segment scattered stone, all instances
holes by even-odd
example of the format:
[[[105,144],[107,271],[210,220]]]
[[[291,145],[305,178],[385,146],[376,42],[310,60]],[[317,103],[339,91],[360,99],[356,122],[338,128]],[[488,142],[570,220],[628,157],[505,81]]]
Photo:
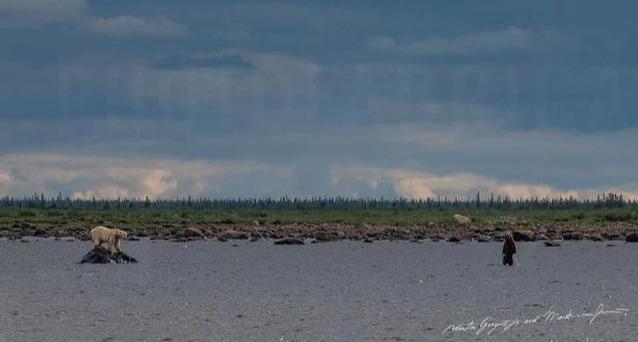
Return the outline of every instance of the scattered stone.
[[[315,235],[315,239],[319,242],[324,242],[337,241],[341,239],[341,238],[337,233],[327,232],[319,232]]]
[[[189,227],[185,229],[183,233],[184,236],[189,238],[194,237],[199,238],[206,239],[206,237],[202,231],[200,229],[192,227]]]
[[[527,230],[519,230],[513,232],[513,237],[515,241],[536,241],[535,233],[533,231]]]
[[[125,253],[113,253],[104,248],[96,247],[98,248],[91,249],[88,253],[87,252],[79,263],[92,263],[96,264],[117,263],[137,263],[136,259],[130,256]]]
[[[33,231],[33,236],[40,237],[44,237],[48,236],[48,235],[47,231],[41,228],[36,228],[34,232]]]
[[[254,235],[250,240],[250,242],[256,242],[260,240],[262,238],[258,235]]]
[[[239,231],[233,230],[226,230],[219,235],[218,239],[219,241],[219,238],[232,239],[248,239],[250,238],[250,234],[246,232]]]
[[[519,225],[520,221],[518,217],[510,216],[502,216],[495,221],[495,224],[499,226],[514,226]]]
[[[391,238],[399,240],[409,240],[411,239],[411,235],[410,232],[407,231],[402,229],[391,230]]]
[[[128,239],[128,241],[139,241],[141,240],[140,237],[136,236],[129,236]]]
[[[274,239],[280,239],[284,238],[284,235],[279,232],[269,232],[268,235],[269,238]]]
[[[590,234],[592,235],[588,235],[587,238],[588,240],[600,242],[600,241],[604,241],[603,237],[599,234]]]
[[[467,224],[471,223],[471,219],[468,217],[462,215],[456,214],[453,217],[456,222],[460,224]]]
[[[605,239],[613,241],[620,241],[625,240],[625,236],[621,235],[622,234],[610,233],[603,233],[602,235]]]
[[[536,234],[535,236],[536,240],[542,241],[549,240],[549,238],[544,234]]]
[[[577,232],[565,232],[567,233],[563,233],[562,236],[564,240],[574,240],[576,241],[583,240],[584,236],[583,233]]]
[[[626,242],[631,242],[633,243],[638,242],[638,233],[631,233],[626,236]]]
[[[548,240],[549,241],[545,241],[544,244],[547,247],[560,247],[561,245],[558,241]]]
[[[491,242],[492,240],[493,239],[489,236],[485,235],[479,235],[476,239],[476,241],[482,243]]]
[[[299,239],[293,238],[285,238],[281,240],[279,240],[274,242],[275,245],[304,245],[304,241]]]

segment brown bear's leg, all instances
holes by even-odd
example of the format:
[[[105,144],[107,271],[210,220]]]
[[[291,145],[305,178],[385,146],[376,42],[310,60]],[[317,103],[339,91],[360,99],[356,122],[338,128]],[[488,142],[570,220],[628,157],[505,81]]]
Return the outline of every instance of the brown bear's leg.
[[[503,259],[503,265],[508,265],[512,266],[513,264],[513,255],[511,254],[504,254]]]

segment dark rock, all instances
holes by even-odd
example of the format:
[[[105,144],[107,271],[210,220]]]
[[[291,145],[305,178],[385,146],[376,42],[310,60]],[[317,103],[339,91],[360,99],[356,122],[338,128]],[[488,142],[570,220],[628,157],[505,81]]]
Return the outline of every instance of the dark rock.
[[[279,240],[274,242],[275,245],[304,245],[304,241],[299,239],[293,238],[285,238],[281,240]]]
[[[41,228],[36,228],[34,232],[33,231],[33,236],[40,237],[44,237],[48,236],[48,235],[47,231]]]
[[[31,228],[26,228],[22,230],[22,236],[35,236],[36,232],[36,230]]]
[[[562,236],[564,240],[583,240],[584,236],[583,233],[577,232],[565,232],[567,233],[563,233]]]
[[[633,243],[638,242],[638,233],[631,233],[626,236],[626,242],[631,242]]]
[[[136,259],[130,256],[125,253],[113,253],[103,248],[98,247],[91,250],[85,254],[80,263],[94,263],[98,264],[115,263],[137,263]]]
[[[362,240],[362,242],[367,243],[373,243],[373,240],[372,240],[368,238],[364,238],[366,239]]]
[[[593,241],[604,241],[603,237],[599,234],[592,234],[587,236],[587,239]]]
[[[618,241],[625,240],[625,238],[623,235],[614,233],[603,233],[602,236],[605,239],[614,241]]]
[[[139,241],[141,240],[139,236],[129,236],[128,239],[130,241]]]
[[[360,241],[364,239],[363,235],[359,232],[352,232],[346,236],[347,239],[355,241]]]
[[[525,230],[519,230],[513,232],[513,237],[515,241],[536,241],[535,233],[533,231]]]
[[[558,241],[548,240],[549,241],[545,241],[544,244],[547,247],[560,247],[561,245]]]
[[[423,241],[415,238],[408,240],[413,243],[423,243]]]
[[[250,240],[250,242],[256,242],[260,240],[262,238],[258,235],[253,236]]]
[[[458,243],[462,241],[458,238],[459,237],[454,236],[450,237],[449,237],[447,241],[449,242]]]

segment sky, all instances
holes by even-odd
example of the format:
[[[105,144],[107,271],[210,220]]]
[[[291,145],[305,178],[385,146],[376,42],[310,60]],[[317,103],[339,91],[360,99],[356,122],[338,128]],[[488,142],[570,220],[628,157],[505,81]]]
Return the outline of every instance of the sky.
[[[37,193],[85,198],[152,197],[236,197],[325,196],[410,198],[474,196],[478,192],[512,197],[596,197],[598,193],[617,192],[638,200],[638,51],[635,1],[561,0],[512,1],[373,1],[247,1],[1,0],[0,5],[0,196],[19,196]]]

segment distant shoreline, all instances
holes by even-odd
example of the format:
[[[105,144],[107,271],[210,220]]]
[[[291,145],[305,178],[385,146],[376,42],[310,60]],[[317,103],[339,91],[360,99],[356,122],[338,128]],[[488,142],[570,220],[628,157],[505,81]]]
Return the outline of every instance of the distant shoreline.
[[[318,241],[357,240],[370,242],[375,240],[442,241],[501,241],[505,231],[513,230],[516,241],[556,240],[624,240],[631,241],[638,240],[638,210],[633,206],[613,208],[604,207],[584,208],[518,208],[497,209],[470,206],[466,208],[321,208],[317,209],[265,208],[214,209],[170,208],[0,208],[0,238],[19,239],[25,236],[56,237],[72,237],[83,240],[87,239],[89,230],[96,226],[116,227],[129,231],[132,238],[145,237],[164,240],[213,239],[223,240],[242,239],[254,240],[265,239],[312,239]]]
[[[372,242],[376,240],[437,241],[476,241],[480,242],[501,241],[506,230],[512,230],[517,241],[535,241],[552,240],[633,241],[638,240],[638,225],[636,213],[629,209],[611,210],[607,209],[548,211],[539,210],[515,211],[495,211],[479,210],[462,212],[470,222],[459,222],[454,211],[396,211],[384,209],[369,210],[281,210],[189,211],[167,210],[111,210],[107,211],[70,209],[1,209],[0,214],[0,238],[15,240],[30,236],[58,238],[69,237],[86,241],[90,228],[100,225],[128,230],[132,239],[145,237],[151,239],[182,241],[204,239],[224,241],[238,239],[252,240],[269,239],[276,240],[287,239],[308,240],[319,242],[346,240]]]

